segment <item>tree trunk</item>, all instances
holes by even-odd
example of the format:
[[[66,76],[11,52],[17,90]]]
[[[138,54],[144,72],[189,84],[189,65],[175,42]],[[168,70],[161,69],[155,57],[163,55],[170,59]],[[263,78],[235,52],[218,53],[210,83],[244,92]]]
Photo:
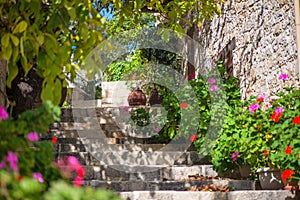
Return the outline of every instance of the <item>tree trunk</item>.
[[[7,103],[6,86],[6,82],[7,68],[7,64],[6,60],[1,60],[0,63],[0,106],[5,107],[7,107]]]

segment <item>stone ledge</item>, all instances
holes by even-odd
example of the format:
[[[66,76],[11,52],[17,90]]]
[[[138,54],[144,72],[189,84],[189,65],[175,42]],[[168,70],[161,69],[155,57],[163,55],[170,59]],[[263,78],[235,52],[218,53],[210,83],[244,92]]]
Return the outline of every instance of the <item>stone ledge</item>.
[[[194,186],[200,187],[204,185],[211,184],[213,183],[217,186],[230,186],[237,190],[255,190],[255,182],[247,180],[215,180],[181,181],[163,181],[165,182],[159,181],[104,181],[93,180],[89,181],[85,181],[85,185],[88,185],[94,188],[104,188],[119,192],[126,191],[150,191],[167,190],[184,191]],[[141,199],[147,199],[146,197]]]
[[[289,191],[283,190],[278,190],[276,191],[243,191],[221,192],[200,192],[166,191],[145,191],[123,192],[118,193],[122,199],[127,200],[140,200],[142,199],[153,200],[204,200],[202,199],[209,200],[266,200],[293,200],[300,199],[299,194],[294,194]]]

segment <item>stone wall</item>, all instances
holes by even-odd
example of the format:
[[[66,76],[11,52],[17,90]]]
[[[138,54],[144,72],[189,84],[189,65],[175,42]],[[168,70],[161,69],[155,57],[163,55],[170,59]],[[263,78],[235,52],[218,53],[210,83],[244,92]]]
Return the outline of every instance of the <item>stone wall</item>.
[[[208,60],[217,60],[218,56],[227,45],[231,42],[231,46],[236,48],[232,49],[233,59],[233,75],[241,80],[241,89],[242,97],[246,98],[252,95],[257,95],[263,93],[270,97],[274,96],[284,87],[288,85],[297,85],[299,78],[296,72],[297,64],[296,30],[295,19],[295,12],[293,0],[226,0],[222,8],[223,16],[217,16],[210,21],[205,23],[200,28],[199,41],[206,49],[205,55]],[[278,76],[282,73],[287,73],[290,77],[288,81],[278,80]]]

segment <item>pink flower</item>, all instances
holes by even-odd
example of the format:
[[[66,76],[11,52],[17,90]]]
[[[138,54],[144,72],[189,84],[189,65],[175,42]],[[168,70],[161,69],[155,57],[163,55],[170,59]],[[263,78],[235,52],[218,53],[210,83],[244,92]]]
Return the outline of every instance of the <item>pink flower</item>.
[[[214,92],[218,90],[218,86],[214,85],[213,85],[211,86],[210,86],[209,90],[211,91],[215,91]]]
[[[129,108],[129,106],[124,106],[123,109],[124,112],[128,112]]]
[[[81,165],[76,171],[78,175],[78,176],[83,177],[84,177],[85,173],[85,171],[83,167]]]
[[[250,113],[253,114],[255,110],[259,109],[260,107],[260,105],[258,104],[251,104],[249,108]]]
[[[190,74],[188,76],[188,80],[196,79],[195,78],[195,73]]]
[[[284,108],[282,107],[280,107],[274,110],[276,111],[273,111],[277,114],[284,112]]]
[[[158,127],[154,126],[153,127],[153,128],[155,132],[159,132],[160,129]]]
[[[17,164],[18,162],[18,158],[17,154],[13,153],[15,152],[9,151],[7,156],[6,159],[10,164],[10,166],[14,171],[18,171],[19,169]]]
[[[81,187],[83,183],[83,178],[79,176],[76,176],[74,180],[73,185],[76,187]]]
[[[73,156],[69,156],[67,159],[68,167],[72,170],[76,170],[81,166],[77,158]]]
[[[5,167],[6,165],[4,160],[0,162],[0,169],[6,168]]]
[[[266,105],[265,103],[265,108],[267,109],[271,107],[271,104],[267,103]]]
[[[36,132],[30,132],[27,136],[30,141],[35,141],[35,142],[39,140],[38,133]]]
[[[44,181],[42,174],[38,172],[33,172],[32,174],[33,178],[34,178],[40,182],[43,183]]]
[[[9,118],[9,116],[7,112],[4,108],[0,106],[0,122],[4,119],[5,120]]]
[[[215,84],[216,81],[215,78],[209,78],[207,82],[210,84]]]
[[[236,162],[237,160],[237,156],[238,158],[239,152],[237,151],[233,153],[232,154],[232,162]]]
[[[287,80],[288,78],[288,74],[282,74],[279,76],[279,80]]]

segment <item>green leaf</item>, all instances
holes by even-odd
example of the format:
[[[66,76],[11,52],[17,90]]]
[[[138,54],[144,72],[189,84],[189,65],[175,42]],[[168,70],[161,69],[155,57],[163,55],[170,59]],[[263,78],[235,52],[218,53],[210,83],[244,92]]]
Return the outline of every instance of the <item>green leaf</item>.
[[[20,33],[24,32],[26,29],[28,25],[26,21],[22,20],[24,21],[22,21],[17,25],[13,31],[13,34]]]
[[[6,48],[8,46],[9,42],[9,35],[11,34],[7,33],[6,33],[2,36],[1,41],[2,48],[3,52],[5,47]]]
[[[14,36],[16,35],[10,34],[10,37],[12,41],[15,46],[18,46],[19,42],[19,41],[18,37]]]
[[[8,61],[10,58],[12,54],[12,45],[9,43],[7,47],[4,49],[2,51],[3,55],[2,53],[3,59],[4,59]]]
[[[8,70],[7,85],[10,89],[11,87],[11,83],[13,79],[17,76],[18,72],[18,68],[16,64],[14,63],[9,63],[8,66]]]
[[[62,86],[61,81],[60,79],[55,79],[53,93],[53,103],[54,105],[58,105],[60,103],[61,97]]]

